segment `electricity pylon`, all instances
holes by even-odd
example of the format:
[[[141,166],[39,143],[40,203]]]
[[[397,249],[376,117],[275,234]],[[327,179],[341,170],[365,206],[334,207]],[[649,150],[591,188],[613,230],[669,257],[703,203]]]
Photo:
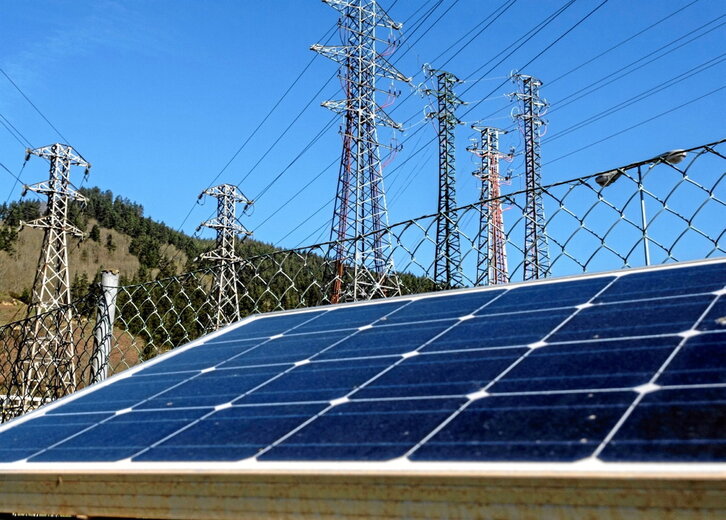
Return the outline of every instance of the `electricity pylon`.
[[[47,207],[45,215],[23,225],[44,230],[43,242],[33,287],[31,303],[28,308],[28,317],[34,320],[32,337],[25,337],[20,345],[11,380],[12,393],[18,392],[23,412],[76,390],[76,374],[74,337],[67,244],[68,236],[83,237],[83,232],[68,221],[68,210],[72,201],[85,202],[85,197],[75,190],[70,180],[71,166],[83,166],[87,175],[91,165],[69,145],[57,143],[52,145],[26,151],[26,161],[33,155],[47,159],[50,164],[49,180],[25,187],[23,195],[30,191],[47,196]]]
[[[387,230],[388,217],[377,127],[382,125],[399,130],[402,126],[391,119],[376,100],[376,78],[405,81],[411,81],[384,58],[390,52],[377,50],[377,28],[388,29],[391,33],[401,29],[402,25],[392,20],[375,0],[322,0],[340,13],[339,26],[343,45],[335,46],[312,45],[311,49],[340,64],[340,77],[346,98],[338,101],[326,101],[322,105],[343,116],[341,128],[343,145],[331,232],[332,252],[335,269],[331,292],[331,302],[392,296],[400,293],[399,281],[394,271],[391,239]],[[389,90],[388,96],[390,103],[399,94]],[[394,49],[396,44],[390,37],[389,46]],[[392,153],[397,150],[393,147],[389,147]]]
[[[541,161],[540,138],[542,134],[542,128],[546,123],[542,117],[548,105],[546,101],[539,96],[539,87],[543,84],[540,80],[532,76],[516,73],[511,76],[513,81],[518,84],[518,91],[511,95],[521,102],[521,112],[515,115],[519,122],[524,138],[524,151],[526,198],[524,213],[525,228],[524,247],[524,280],[539,279],[550,275],[549,249],[545,225],[545,215],[541,187]]]
[[[204,227],[216,230],[216,248],[203,254],[199,258],[214,261],[216,265],[214,272],[213,298],[216,306],[215,325],[218,328],[241,319],[239,307],[238,284],[237,270],[235,264],[242,259],[236,255],[235,247],[237,235],[249,236],[253,234],[238,222],[236,216],[236,203],[244,203],[246,211],[254,202],[247,199],[238,189],[235,185],[224,184],[204,190],[199,196],[200,200],[205,194],[217,199],[217,214],[215,218],[206,221],[198,226],[197,231]]]
[[[473,172],[474,176],[481,180],[480,199],[480,219],[478,237],[477,276],[476,285],[488,285],[508,283],[509,279],[508,274],[506,248],[506,235],[504,225],[500,185],[501,181],[499,170],[500,158],[507,157],[499,152],[499,134],[503,132],[496,128],[485,126],[479,126],[475,124],[471,127],[480,133],[480,141],[467,149],[481,159],[480,168]]]
[[[463,285],[462,280],[461,252],[457,216],[454,211],[456,204],[455,181],[455,126],[461,123],[455,115],[456,108],[463,103],[453,92],[453,87],[461,82],[456,76],[449,72],[433,69],[425,65],[424,70],[427,76],[436,78],[436,89],[427,89],[425,93],[435,95],[437,99],[437,112],[428,113],[428,117],[435,117],[438,121],[439,161],[439,186],[434,273],[434,281],[445,287],[457,287]]]

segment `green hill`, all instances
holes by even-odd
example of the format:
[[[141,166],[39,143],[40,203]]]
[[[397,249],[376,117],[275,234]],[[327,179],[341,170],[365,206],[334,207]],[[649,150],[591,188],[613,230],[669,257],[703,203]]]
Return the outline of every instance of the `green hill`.
[[[201,266],[193,261],[203,252],[214,247],[214,241],[197,239],[145,216],[142,206],[111,192],[92,187],[80,190],[87,199],[87,205],[73,204],[68,212],[71,222],[86,233],[86,240],[69,239],[69,263],[73,298],[79,297],[89,290],[91,284],[97,281],[102,269],[119,269],[122,285],[143,282],[184,272]],[[280,250],[269,244],[249,239],[237,245],[240,258],[260,257],[255,263],[249,284],[245,286],[245,298],[239,303],[243,314],[318,304],[325,302],[324,280],[326,276],[325,262],[318,252],[302,255],[283,255],[274,259],[261,257]],[[20,221],[29,221],[40,216],[44,207],[37,201],[17,201],[0,207],[0,324],[23,318],[29,301],[43,238],[43,230],[24,227],[18,230]],[[399,272],[403,293],[418,293],[436,289],[436,285],[427,278]]]
[[[82,295],[103,269],[118,269],[123,283],[146,281],[162,274],[167,275],[182,272],[191,267],[191,263],[200,253],[213,247],[213,241],[194,238],[145,216],[143,206],[95,187],[80,190],[88,201],[86,205],[72,204],[68,218],[87,235],[84,240],[69,239],[69,265],[74,296]],[[21,221],[29,221],[39,217],[44,209],[39,201],[17,201],[0,206],[0,323],[24,317],[24,302],[29,301],[43,238],[43,230],[26,227],[19,228]],[[275,247],[253,240],[246,240],[239,251],[246,256],[274,251]]]

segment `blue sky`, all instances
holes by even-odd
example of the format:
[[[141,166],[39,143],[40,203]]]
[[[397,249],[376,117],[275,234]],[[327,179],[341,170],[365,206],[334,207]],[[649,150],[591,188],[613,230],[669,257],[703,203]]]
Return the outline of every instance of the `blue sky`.
[[[0,66],[65,138],[60,138],[4,76],[0,75],[0,114],[22,134],[22,138],[0,127],[0,162],[30,184],[46,177],[46,165],[36,157],[21,171],[25,138],[35,147],[66,140],[94,165],[86,185],[98,185],[142,204],[149,216],[190,233],[214,211],[214,203],[196,204],[197,195],[212,182],[241,183],[242,192],[258,200],[253,213],[242,220],[258,239],[288,247],[326,239],[336,185],[341,144],[337,119],[319,103],[341,97],[334,63],[309,51],[310,45],[331,37],[338,13],[318,0],[115,1],[1,0]],[[467,45],[491,13],[509,4],[503,0],[380,0],[393,18],[404,23],[401,45],[390,59],[418,85],[423,81],[421,66],[428,62],[469,80],[458,87],[469,113],[461,117],[468,123],[490,115],[487,124],[511,127],[509,94],[515,87],[505,79],[514,68],[543,80],[542,94],[552,105],[542,149],[544,183],[556,182],[650,157],[670,149],[691,147],[724,137],[726,5],[722,0],[609,0],[559,40],[555,41],[603,2],[599,0],[578,0],[508,57],[508,47],[567,1],[518,0]],[[391,223],[436,211],[437,153],[434,127],[422,117],[431,101],[401,83],[402,96],[389,112],[407,128],[398,138],[405,146],[385,171]],[[478,198],[471,155],[464,151],[473,132],[466,123],[457,129],[458,202],[463,205]],[[20,190],[12,176],[0,168],[0,200],[18,198]],[[233,156],[285,92],[297,80],[284,100],[233,160]],[[515,131],[502,138],[502,148],[522,146]],[[666,17],[663,21],[601,57],[596,56]],[[515,160],[512,189],[519,188],[521,161]],[[433,14],[416,30],[416,21],[434,6]],[[458,46],[439,57],[452,44],[472,31]],[[622,109],[622,104],[641,94],[643,98]],[[593,58],[597,58],[568,75],[564,74]],[[382,130],[381,141],[389,141],[390,133]],[[567,134],[568,128],[589,123]],[[80,185],[82,171],[73,178]]]

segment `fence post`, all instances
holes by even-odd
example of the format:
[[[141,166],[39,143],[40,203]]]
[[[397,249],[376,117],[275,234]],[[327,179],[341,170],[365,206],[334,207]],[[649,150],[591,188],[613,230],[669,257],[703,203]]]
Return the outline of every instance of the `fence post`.
[[[638,187],[640,203],[641,221],[641,225],[643,238],[644,256],[645,265],[647,266],[651,265],[649,247],[649,242],[647,227],[648,224],[646,214],[646,207],[644,195],[643,178],[641,168],[640,164],[637,168],[638,180]]]
[[[103,270],[101,277],[101,295],[98,301],[96,323],[94,333],[94,350],[91,361],[91,384],[104,380],[108,374],[108,363],[113,335],[113,324],[115,319],[116,301],[118,290],[119,276],[117,271]]]

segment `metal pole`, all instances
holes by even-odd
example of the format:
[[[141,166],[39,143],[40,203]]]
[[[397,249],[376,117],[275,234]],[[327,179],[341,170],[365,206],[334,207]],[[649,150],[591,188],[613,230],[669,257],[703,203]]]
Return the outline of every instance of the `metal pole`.
[[[118,271],[111,271],[103,270],[101,278],[102,295],[98,302],[96,323],[94,335],[95,343],[94,352],[91,361],[91,384],[104,380],[108,375],[108,361],[111,350],[111,342],[113,335],[113,324],[115,319],[116,301],[118,290],[119,278]]]
[[[638,174],[638,186],[640,202],[641,216],[641,226],[643,238],[645,265],[647,266],[651,265],[647,232],[647,224],[646,209],[644,197],[644,192],[643,188],[641,166],[638,166],[637,170]]]

